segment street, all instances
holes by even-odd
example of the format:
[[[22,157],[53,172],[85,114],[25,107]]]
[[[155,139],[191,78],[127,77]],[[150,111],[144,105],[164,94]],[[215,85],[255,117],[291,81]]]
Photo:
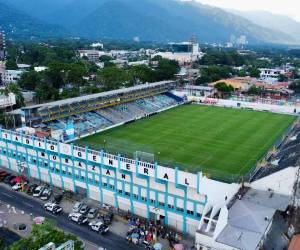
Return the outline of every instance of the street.
[[[67,214],[55,215],[45,212],[43,206],[37,201],[28,196],[28,198],[20,193],[10,190],[0,185],[0,200],[13,206],[29,214],[31,213],[35,216],[41,216],[49,218],[55,220],[59,228],[65,231],[75,235],[98,246],[104,247],[108,250],[131,249],[133,250],[142,248],[134,245],[127,244],[126,239],[119,236],[110,232],[107,235],[103,236],[94,232],[89,229],[87,225],[80,226],[68,220]]]

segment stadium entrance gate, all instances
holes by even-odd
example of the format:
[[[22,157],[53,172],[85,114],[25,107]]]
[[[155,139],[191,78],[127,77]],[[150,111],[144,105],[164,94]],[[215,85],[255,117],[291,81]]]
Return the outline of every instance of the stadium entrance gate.
[[[150,212],[150,220],[154,221],[156,225],[165,225],[165,216],[163,216],[159,214],[152,212]]]

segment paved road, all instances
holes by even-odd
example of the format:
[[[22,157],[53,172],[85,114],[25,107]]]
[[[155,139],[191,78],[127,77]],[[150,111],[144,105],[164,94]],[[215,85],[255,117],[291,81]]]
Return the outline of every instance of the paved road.
[[[31,213],[35,216],[41,216],[50,218],[55,219],[59,228],[65,231],[72,233],[80,238],[90,242],[98,246],[104,247],[108,250],[120,250],[124,249],[129,250],[137,250],[142,248],[136,246],[131,244],[127,244],[125,239],[117,235],[110,232],[103,236],[94,232],[89,229],[87,225],[80,226],[75,223],[69,221],[66,214],[57,215],[53,215],[45,212],[42,205],[37,201],[20,193],[7,189],[6,187],[0,186],[0,200],[11,205],[16,207],[17,209],[24,210],[24,212],[29,214]]]

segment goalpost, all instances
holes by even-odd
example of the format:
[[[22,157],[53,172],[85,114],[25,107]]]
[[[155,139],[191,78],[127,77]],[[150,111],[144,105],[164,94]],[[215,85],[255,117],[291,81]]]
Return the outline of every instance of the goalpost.
[[[141,151],[137,151],[133,153],[133,155],[134,159],[139,159],[137,160],[147,162],[154,163],[155,161],[155,155],[151,153]]]

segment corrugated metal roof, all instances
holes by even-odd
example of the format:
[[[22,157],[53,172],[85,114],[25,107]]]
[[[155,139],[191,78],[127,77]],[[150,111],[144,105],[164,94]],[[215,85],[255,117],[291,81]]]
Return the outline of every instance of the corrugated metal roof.
[[[79,102],[92,99],[96,99],[100,97],[111,96],[109,95],[114,95],[131,92],[135,90],[140,90],[145,89],[150,87],[154,87],[167,84],[170,83],[174,83],[174,81],[160,81],[162,82],[148,83],[137,85],[133,87],[126,88],[114,90],[100,93],[88,95],[78,97],[57,101],[41,104],[34,105],[22,108],[23,109],[29,109],[47,107],[61,106]]]

